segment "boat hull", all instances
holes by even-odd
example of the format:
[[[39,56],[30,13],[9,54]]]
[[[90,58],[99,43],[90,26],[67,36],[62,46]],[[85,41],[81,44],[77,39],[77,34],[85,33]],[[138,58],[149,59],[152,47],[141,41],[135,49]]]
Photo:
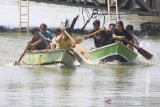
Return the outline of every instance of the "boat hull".
[[[92,50],[89,52],[93,60],[97,60],[101,62],[110,62],[114,61],[125,62],[130,62],[134,60],[137,56],[137,54],[132,50],[124,45],[120,42],[118,42],[108,45]]]
[[[74,55],[70,52],[66,50],[60,49],[56,49],[58,50],[37,50],[29,51],[24,55],[23,60],[24,64],[35,65],[53,64],[58,63],[64,64],[66,66],[73,66],[73,64],[75,60],[75,59]]]

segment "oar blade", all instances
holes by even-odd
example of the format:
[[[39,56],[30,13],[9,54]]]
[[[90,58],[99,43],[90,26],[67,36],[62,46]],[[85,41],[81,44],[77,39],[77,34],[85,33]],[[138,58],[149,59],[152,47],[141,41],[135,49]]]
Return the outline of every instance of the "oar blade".
[[[80,44],[82,42],[83,38],[79,36],[77,37],[72,38],[74,39],[76,44]]]
[[[73,51],[72,51],[76,59],[80,64],[84,64],[85,62],[82,58],[77,52]]]
[[[85,59],[89,59],[89,53],[79,44],[75,44],[75,48],[77,48]],[[64,30],[64,33],[67,34],[67,35],[72,41],[73,42],[75,43],[75,40],[69,35],[67,31]]]
[[[15,61],[13,64],[13,65],[17,66],[15,65],[20,65],[20,62],[19,61]]]
[[[89,59],[91,58],[89,54],[80,44],[76,44],[76,47],[80,52],[84,58],[88,60]]]
[[[149,60],[150,59],[154,56],[153,55],[142,48],[141,47],[137,49],[138,52],[147,59]]]
[[[16,60],[14,63],[14,65],[20,65],[20,62],[26,52],[27,52],[30,45],[28,44],[23,52],[17,62]]]

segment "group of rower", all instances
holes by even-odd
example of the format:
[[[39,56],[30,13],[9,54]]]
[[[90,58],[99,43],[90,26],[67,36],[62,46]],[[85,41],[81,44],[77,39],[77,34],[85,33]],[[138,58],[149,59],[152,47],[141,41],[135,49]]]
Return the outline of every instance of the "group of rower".
[[[70,48],[75,46],[75,42],[74,44],[69,38],[63,31],[65,29],[60,28],[57,28],[54,33],[56,34],[54,35],[53,36],[51,32],[47,30],[47,25],[43,23],[44,24],[41,24],[39,29],[35,29],[31,30],[31,32],[33,36],[32,40],[28,42],[28,49],[31,50],[35,50],[50,49],[65,49],[69,50]],[[66,28],[65,31],[70,35],[72,35],[72,32],[70,28]]]
[[[131,42],[138,47],[139,47],[139,43],[137,37],[134,35],[133,30],[134,30],[133,25],[127,25],[125,30],[124,27],[124,26],[122,21],[118,21],[115,25],[114,23],[109,24],[109,29],[105,29],[98,33],[92,36],[94,40],[95,48],[96,48],[110,44],[115,42],[116,40],[124,42],[123,43],[123,44],[131,48],[132,49],[134,48],[132,47],[128,44],[128,41]],[[91,33],[96,31],[100,29],[100,21],[98,20],[96,20],[93,22],[93,26],[94,30],[92,31],[91,32]]]
[[[51,49],[66,49],[68,50],[75,46],[76,43],[73,42],[64,31],[65,30],[68,34],[72,36],[72,30],[69,28],[63,29],[65,28],[57,28],[54,33],[54,37],[52,34],[52,33],[47,30],[47,25],[43,23],[42,22],[39,29],[34,29],[31,31],[33,35],[32,41],[28,42],[28,49],[30,50],[34,50]],[[122,41],[123,44],[127,46],[129,46],[128,41],[133,43],[134,45],[139,46],[139,43],[137,38],[133,33],[134,28],[133,27],[132,25],[127,25],[125,30],[122,21],[119,21],[115,24],[111,23],[110,25],[109,23],[109,29],[104,29],[97,33],[91,36],[94,40],[95,48],[97,48],[113,43],[117,40]],[[88,34],[90,34],[96,31],[100,30],[100,22],[99,20],[95,20],[93,23],[93,30]],[[85,40],[86,39],[89,37],[85,36]],[[132,47],[131,47],[132,49],[134,48]]]

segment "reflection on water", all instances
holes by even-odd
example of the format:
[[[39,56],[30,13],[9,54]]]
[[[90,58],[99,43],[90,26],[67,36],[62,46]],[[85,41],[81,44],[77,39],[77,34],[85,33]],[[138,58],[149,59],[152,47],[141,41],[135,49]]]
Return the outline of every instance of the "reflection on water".
[[[10,67],[0,66],[0,102],[0,106],[14,105],[14,107],[21,107],[19,106],[27,107],[44,106],[49,107],[47,106],[70,107],[91,107],[89,106],[96,107],[103,107],[104,102],[104,98],[107,97],[112,98],[112,100],[121,96],[130,98],[131,97],[135,98],[139,101],[148,103],[147,100],[143,101],[142,97],[147,97],[159,101],[159,90],[160,88],[158,83],[159,79],[157,72],[159,68],[158,66],[147,66],[137,65],[133,66],[127,65],[109,65],[94,65],[96,66],[88,65],[84,65],[74,68],[76,69],[62,68],[48,68],[42,66],[30,67],[22,67],[18,66],[14,67],[14,66]],[[155,70],[155,72],[151,72],[151,68]]]

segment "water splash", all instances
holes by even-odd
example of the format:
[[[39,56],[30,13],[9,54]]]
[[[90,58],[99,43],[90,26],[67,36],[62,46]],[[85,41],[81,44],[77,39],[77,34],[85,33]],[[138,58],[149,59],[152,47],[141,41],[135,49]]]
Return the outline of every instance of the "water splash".
[[[150,72],[149,69],[146,73],[145,84],[145,93],[146,97],[149,97],[150,85],[150,80],[151,82],[150,77]]]

